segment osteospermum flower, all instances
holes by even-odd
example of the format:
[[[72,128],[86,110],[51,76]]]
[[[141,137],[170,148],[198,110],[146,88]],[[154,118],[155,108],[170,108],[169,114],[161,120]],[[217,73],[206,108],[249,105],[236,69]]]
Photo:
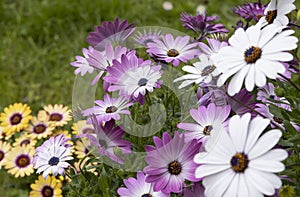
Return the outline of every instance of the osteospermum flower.
[[[0,122],[1,122],[0,126],[4,128],[4,133],[6,133],[6,135],[10,135],[20,131],[28,127],[28,123],[32,117],[31,114],[30,116],[31,111],[30,107],[26,104],[18,103],[16,103],[12,105],[9,105],[9,107],[5,107],[3,112],[0,115]]]
[[[50,105],[46,106],[44,106],[44,110],[48,113],[46,114],[49,115],[49,122],[53,124],[55,126],[63,126],[67,124],[72,118],[71,113],[70,115],[71,111],[67,106],[63,106],[62,104],[55,104],[54,106]]]
[[[286,15],[291,12],[291,11],[296,9],[296,6],[292,3],[296,0],[271,0],[271,1],[268,5],[264,11],[264,16],[260,18],[260,19],[257,25],[264,26],[268,24],[273,24],[277,26],[284,26],[288,25],[289,21],[288,17]]]
[[[138,173],[137,171],[137,178],[131,178],[133,177],[123,180],[123,181],[126,187],[120,187],[118,190],[118,194],[122,197],[129,197],[133,196],[144,197],[168,197],[169,195],[164,193],[160,191],[156,192],[153,189],[153,185],[152,183],[148,183],[145,181],[146,177],[143,172],[139,171]]]
[[[106,122],[112,119],[116,120],[120,120],[120,114],[125,114],[129,115],[130,111],[125,109],[132,105],[132,103],[129,103],[124,97],[112,98],[108,95],[110,94],[105,94],[104,96],[104,100],[97,100],[94,102],[98,105],[87,109],[82,112],[84,116],[90,116],[91,114],[95,114],[97,118],[100,123],[105,122]],[[91,119],[89,118],[88,117],[87,123],[91,123]]]
[[[17,139],[16,137],[14,144],[13,142],[13,146],[28,146],[35,147],[35,146],[37,142],[37,140],[36,139],[31,137],[29,134],[24,132],[25,133],[22,133]]]
[[[94,26],[94,28],[95,32],[90,32],[88,37],[86,40],[88,43],[94,45],[97,50],[100,50],[104,48],[107,43],[121,43],[123,42],[133,33],[134,29],[134,25],[133,23],[129,24],[127,20],[120,22],[118,18],[117,18],[113,21],[115,22],[110,22],[104,21],[101,26]]]
[[[128,57],[122,54],[121,61],[113,61],[113,66],[107,68],[109,75],[104,77],[105,82],[111,83],[108,89],[110,92],[119,90],[119,95],[124,96],[128,99],[133,99],[137,100],[141,97],[145,96],[146,92],[153,92],[154,88],[160,88],[160,83],[161,83],[160,79],[162,75],[161,70],[160,72],[161,67],[160,65],[156,66],[150,65],[152,64],[150,60],[143,61],[143,60],[137,58],[137,56],[133,55]]]
[[[5,170],[6,168],[8,173],[13,175],[17,178],[31,175],[34,171],[32,163],[33,159],[34,152],[34,148],[30,146],[17,146],[13,148],[6,154]]]
[[[91,134],[95,133],[94,128],[92,124],[88,124],[87,125],[86,120],[80,120],[74,123],[73,124],[71,128],[72,130],[72,134],[77,135],[89,133]]]
[[[69,165],[68,160],[72,160],[74,158],[70,156],[72,149],[63,145],[60,145],[60,143],[55,142],[55,138],[56,139],[60,138],[61,140],[60,136],[56,136],[58,137],[53,137],[46,141],[39,147],[35,150],[37,151],[34,157],[35,157],[33,162],[34,166],[34,168],[38,171],[35,173],[39,173],[43,172],[43,176],[45,180],[50,173],[52,173],[55,177],[58,173],[59,174],[64,176],[65,170]],[[54,142],[54,143],[51,143],[51,141]],[[63,138],[62,141],[64,141]]]
[[[263,4],[257,2],[253,3],[252,3],[246,2],[248,3],[244,3],[242,6],[238,6],[232,9],[234,13],[235,13],[241,17],[247,20],[248,21],[253,20],[257,22],[263,15],[264,17],[264,10],[266,9],[267,5],[263,5]]]
[[[186,138],[186,140],[190,140],[195,139],[205,142],[213,136],[217,136],[220,135],[220,132],[223,131],[227,124],[227,119],[230,113],[230,106],[221,107],[217,107],[214,103],[211,103],[207,106],[209,107],[201,106],[197,109],[192,109],[191,108],[190,113],[192,117],[196,122],[196,124],[194,123],[180,123],[176,126],[179,128],[187,131],[189,131],[184,133]]]
[[[2,142],[0,139],[0,171],[1,169],[4,164],[6,160],[6,156],[8,152],[9,150],[10,152],[11,146],[9,143],[5,142]]]
[[[199,58],[200,62],[197,62],[193,64],[193,66],[186,65],[181,69],[183,70],[189,73],[191,73],[182,76],[174,80],[174,82],[176,82],[184,80],[184,82],[178,87],[179,89],[187,86],[193,83],[198,84],[202,82],[208,83],[211,82],[212,78],[218,75],[219,73],[218,71],[211,60],[209,60],[207,56],[203,54],[199,56]]]
[[[62,185],[60,180],[55,178],[54,176],[50,176],[45,179],[40,175],[36,181],[30,185],[30,186],[32,190],[30,193],[30,197],[62,197]]]
[[[154,184],[153,191],[161,191],[168,194],[172,192],[177,193],[181,193],[186,180],[193,181],[195,182],[201,180],[194,177],[194,171],[197,166],[193,161],[194,155],[200,150],[201,144],[194,140],[187,142],[185,140],[184,135],[181,135],[177,132],[175,132],[173,140],[168,132],[164,132],[162,139],[155,137],[153,139],[156,147],[150,146],[146,146],[147,155],[145,159],[148,165],[144,168],[144,172],[147,174],[146,178],[146,182]]]
[[[47,121],[43,120],[39,120],[37,117],[33,117],[32,121],[31,119],[31,124],[29,126],[26,130],[30,135],[30,137],[34,138],[39,139],[45,138],[52,134],[52,132],[54,128],[54,126]]]
[[[168,63],[172,62],[173,66],[178,66],[180,62],[181,61],[186,63],[187,61],[192,59],[201,53],[200,52],[197,48],[196,50],[197,43],[193,43],[189,44],[190,38],[189,36],[177,36],[174,41],[174,37],[170,34],[166,34],[165,36],[161,36],[162,40],[156,39],[154,41],[147,44],[147,51],[150,55],[155,56],[157,60],[162,60]]]
[[[154,40],[159,39],[160,35],[161,37],[162,32],[161,30],[155,29],[155,30],[153,33],[151,27],[148,31],[146,29],[142,29],[144,30],[143,33],[140,31],[138,31],[136,35],[135,35],[133,39],[135,40],[135,42],[143,46],[148,46],[146,45],[150,42],[153,42]]]
[[[277,32],[283,28],[272,25],[269,25],[261,30],[259,26],[251,26],[246,31],[241,28],[237,29],[229,40],[230,46],[222,47],[219,52],[211,57],[213,60],[218,70],[223,73],[218,80],[218,86],[222,86],[230,76],[234,75],[230,81],[228,87],[228,94],[232,96],[240,91],[245,79],[245,86],[248,91],[252,91],[255,85],[262,88],[266,83],[266,78],[274,79],[278,77],[278,74],[281,74],[285,72],[285,66],[280,62],[293,60],[293,55],[285,51],[297,48],[297,38],[290,35],[295,32],[292,30],[286,30],[279,33]]]
[[[196,177],[200,178],[204,177],[203,182],[206,196],[263,196],[265,195],[270,196],[274,194],[276,189],[281,188],[281,179],[273,173],[282,172],[285,167],[280,161],[284,160],[288,155],[286,151],[282,149],[272,149],[279,140],[282,134],[280,130],[271,130],[260,136],[270,122],[268,119],[257,117],[250,121],[251,115],[248,113],[242,116],[235,115],[230,119],[228,132],[222,132],[220,139],[215,145],[215,147],[208,152],[198,153],[193,160],[200,165],[195,172]]]
[[[76,61],[70,63],[71,66],[77,67],[77,68],[74,72],[75,75],[81,74],[81,76],[83,76],[87,73],[93,73],[94,69],[88,62],[87,59],[89,57],[88,53],[93,51],[94,50],[93,47],[90,46],[88,49],[84,48],[83,47],[82,52],[84,56],[85,57],[80,56],[76,56]]]

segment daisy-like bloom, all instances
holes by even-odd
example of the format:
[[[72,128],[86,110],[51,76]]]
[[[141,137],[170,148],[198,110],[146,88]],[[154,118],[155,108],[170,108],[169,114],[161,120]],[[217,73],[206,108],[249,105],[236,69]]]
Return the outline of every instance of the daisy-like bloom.
[[[10,135],[20,131],[28,127],[28,124],[32,116],[30,115],[31,111],[30,107],[26,104],[18,103],[16,103],[12,105],[9,105],[9,107],[5,107],[3,112],[0,115],[0,122],[1,122],[0,126],[3,127],[4,127],[4,133],[6,133],[6,135]]]
[[[88,37],[86,40],[89,44],[94,45],[97,50],[100,49],[104,48],[107,43],[121,43],[124,41],[133,33],[134,29],[134,25],[133,23],[129,24],[127,20],[120,22],[118,18],[117,18],[112,22],[108,22],[104,21],[101,26],[94,26],[94,28],[95,32],[90,32]]]
[[[88,133],[90,134],[94,134],[95,133],[94,128],[92,124],[88,124],[87,125],[86,120],[80,120],[75,123],[74,122],[71,128],[72,130],[72,134],[77,135],[75,136]]]
[[[74,152],[78,159],[81,159],[85,157],[89,151],[88,147],[90,144],[91,143],[87,144],[89,143],[84,143],[80,140],[77,140],[76,143],[75,148],[74,146],[75,150]]]
[[[63,126],[67,124],[72,118],[71,113],[70,115],[71,111],[67,106],[63,106],[62,104],[55,104],[54,106],[50,105],[46,106],[44,106],[44,110],[46,111],[49,116],[49,122],[55,126]]]
[[[31,119],[31,124],[29,126],[25,131],[26,131],[31,135],[29,136],[33,138],[40,139],[45,138],[52,134],[52,132],[54,128],[54,126],[47,121],[43,120],[39,120],[37,117],[33,117],[32,121]]]
[[[205,143],[207,140],[213,136],[218,136],[222,130],[226,127],[227,123],[227,119],[230,113],[230,106],[220,107],[216,107],[214,103],[211,103],[207,106],[209,107],[201,106],[197,109],[192,109],[191,108],[190,113],[192,117],[196,122],[196,124],[194,123],[178,123],[177,127],[184,130],[189,131],[184,133],[187,141],[188,140],[196,139],[199,140]]]
[[[179,89],[187,86],[193,83],[198,84],[202,82],[208,83],[211,82],[212,78],[217,76],[219,73],[211,60],[209,60],[207,56],[203,54],[199,56],[199,58],[200,62],[197,62],[193,64],[193,66],[186,65],[181,69],[191,74],[184,75],[174,80],[174,82],[176,82],[184,80],[184,82],[178,87]]]
[[[89,57],[87,59],[88,63],[92,66],[97,70],[99,71],[98,75],[96,76],[92,82],[92,85],[96,84],[99,80],[106,70],[107,66],[112,66],[113,59],[114,60],[120,61],[121,57],[123,54],[127,55],[127,53],[128,49],[125,47],[118,46],[114,49],[111,43],[107,43],[105,47],[105,50],[101,52],[97,50],[93,50],[88,53]],[[131,52],[129,52],[128,55],[130,55],[135,52],[133,51]]]
[[[95,130],[95,134],[83,134],[79,136],[82,137],[87,137],[90,141],[91,145],[93,145],[97,147],[98,151],[101,156],[106,156],[115,161],[122,164],[123,163],[122,159],[115,155],[114,151],[116,148],[120,150],[123,154],[127,154],[131,153],[131,144],[128,140],[123,140],[122,137],[123,136],[125,132],[120,126],[114,127],[114,121],[110,120],[112,121],[105,122],[105,125],[99,124],[99,123],[95,115],[91,115],[91,120],[93,124]]]
[[[112,119],[116,120],[120,120],[120,114],[125,114],[129,115],[130,111],[125,109],[132,105],[132,103],[129,103],[124,97],[112,98],[108,95],[110,94],[105,94],[104,96],[104,100],[96,100],[94,103],[98,105],[87,109],[82,112],[84,116],[90,116],[91,114],[95,114],[99,122],[101,123],[109,121]],[[91,119],[89,118],[88,117],[87,123],[91,123]]]
[[[296,0],[271,0],[271,1],[268,5],[264,11],[264,16],[259,19],[258,25],[263,26],[270,24],[273,24],[277,26],[284,26],[288,25],[289,21],[288,17],[286,15],[291,12],[291,11],[296,9],[296,6],[292,3]]]
[[[6,156],[8,152],[9,150],[10,152],[11,146],[9,143],[6,142],[2,142],[0,139],[0,171],[3,165],[4,165],[6,160]]]
[[[222,42],[218,40],[212,38],[208,38],[206,39],[208,44],[207,46],[205,43],[201,42],[198,43],[200,48],[201,52],[208,56],[210,58],[211,55],[218,53],[219,50],[223,47],[228,46],[228,43],[224,41]]]
[[[197,45],[199,44],[195,43],[197,42],[189,44],[190,38],[189,36],[177,36],[174,41],[174,37],[170,34],[166,34],[165,36],[161,36],[162,40],[156,39],[151,42],[147,44],[147,51],[150,55],[155,56],[157,60],[162,60],[168,63],[172,62],[173,66],[178,66],[180,62],[181,61],[186,63],[187,61],[192,59],[198,55],[200,54],[200,53],[199,49],[196,49]]]
[[[285,68],[281,61],[289,61],[293,59],[292,55],[286,51],[297,48],[297,38],[290,35],[295,32],[292,30],[286,30],[279,33],[277,32],[284,27],[278,27],[274,25],[269,25],[261,30],[258,25],[249,27],[246,31],[241,28],[237,29],[229,40],[230,46],[222,47],[219,52],[211,57],[212,58],[217,69],[222,73],[218,80],[218,86],[222,86],[230,76],[234,75],[230,81],[228,87],[228,94],[232,96],[240,91],[245,79],[245,86],[248,91],[252,91],[255,85],[262,88],[266,83],[266,78],[274,79],[278,77],[278,74],[281,74],[285,72]]]
[[[137,58],[136,55],[127,56],[123,55],[122,54],[121,61],[113,61],[113,66],[107,68],[109,75],[104,77],[105,82],[111,83],[108,89],[110,92],[119,90],[119,95],[124,96],[128,99],[138,100],[139,97],[144,97],[147,92],[153,92],[154,88],[160,88],[161,81],[159,80],[162,76],[161,69],[161,65],[153,66],[150,60],[143,61],[143,60]]]
[[[146,178],[146,182],[154,184],[153,191],[161,191],[168,194],[172,192],[176,193],[180,193],[185,185],[185,179],[194,182],[198,181],[201,179],[196,179],[194,175],[197,166],[194,162],[193,159],[195,155],[201,147],[201,143],[199,143],[195,140],[193,140],[186,142],[184,135],[181,135],[177,132],[175,132],[173,140],[168,132],[164,132],[161,140],[156,135],[153,139],[156,147],[152,146],[146,146],[147,155],[145,159],[148,165],[144,168],[144,172],[147,174]]]
[[[67,140],[65,144],[68,146],[72,147],[74,144],[75,143],[71,140],[72,138],[72,134],[69,134],[71,133],[67,130],[58,129],[54,131],[50,136],[50,137],[54,137],[61,136],[62,134],[63,138],[67,139],[71,139],[69,140]]]
[[[138,173],[137,171],[137,177],[136,179],[131,177],[132,178],[124,179],[123,181],[126,187],[120,187],[118,190],[118,194],[122,197],[131,197],[135,196],[142,197],[168,197],[169,195],[164,193],[160,191],[154,192],[152,183],[148,183],[145,181],[146,177],[143,172],[139,171]]]
[[[36,139],[31,137],[28,133],[25,132],[23,133],[17,138],[16,139],[14,143],[13,142],[13,146],[28,146],[35,147],[35,146],[37,142],[37,140]]]
[[[143,33],[139,31],[137,33],[134,37],[135,42],[141,45],[146,47],[149,42],[153,42],[154,40],[159,39],[159,38],[162,34],[162,31],[157,29],[153,32],[152,31],[151,27],[148,31],[145,29],[143,29]]]
[[[30,185],[30,186],[32,190],[30,193],[30,197],[63,197],[62,194],[62,185],[60,180],[55,178],[54,176],[50,176],[45,179],[40,175],[36,181]]]
[[[71,66],[77,67],[77,68],[74,72],[75,75],[81,74],[81,76],[84,76],[87,72],[91,74],[92,72],[93,74],[94,68],[88,63],[87,58],[89,57],[88,53],[93,51],[94,50],[93,47],[90,46],[88,49],[84,48],[83,47],[82,52],[84,56],[85,57],[80,56],[76,56],[76,61],[70,63]]]
[[[34,151],[35,151],[33,147],[29,146],[16,146],[11,149],[6,155],[5,169],[7,169],[8,173],[13,175],[17,178],[31,175],[34,171],[32,163],[33,159]]]
[[[264,10],[266,9],[267,5],[262,5],[262,4],[257,2],[253,3],[246,2],[248,3],[244,3],[242,6],[238,6],[232,9],[234,13],[235,13],[241,17],[249,21],[253,20],[257,22],[263,15],[264,17]]]
[[[0,125],[0,141],[1,139],[4,140],[9,140],[11,138],[12,134],[6,135],[8,134],[4,132],[4,127],[1,127]]]
[[[37,169],[37,174],[43,172],[43,176],[45,180],[50,173],[52,173],[55,177],[58,173],[59,174],[64,176],[65,170],[69,165],[68,160],[72,160],[73,158],[74,157],[70,156],[72,150],[70,147],[66,147],[65,144],[67,140],[66,138],[60,136],[54,137],[52,137],[48,140],[44,142],[41,146],[36,149],[36,153],[33,160],[34,168]]]
[[[204,194],[204,190],[205,190],[203,186],[198,183],[194,183],[192,190],[191,190],[187,188],[184,189],[183,196],[190,197],[205,197]]]
[[[203,38],[209,34],[218,33],[225,33],[229,32],[225,27],[224,25],[220,24],[212,24],[213,21],[218,19],[218,16],[206,16],[206,12],[202,13],[204,14],[198,14],[195,16],[186,13],[182,13],[180,19],[186,29],[192,30],[198,34],[199,34],[198,41],[202,40]]]
[[[252,196],[262,197],[265,195],[270,196],[274,194],[276,189],[281,188],[281,179],[273,173],[281,172],[286,167],[280,161],[284,160],[288,155],[286,151],[282,149],[272,149],[279,140],[282,134],[280,130],[275,129],[271,130],[260,136],[271,121],[260,117],[259,116],[250,121],[251,115],[248,113],[242,116],[236,115],[230,119],[228,132],[221,132],[221,136],[213,149],[209,152],[202,152],[197,154],[194,159],[196,163],[201,164],[197,169],[195,173],[196,177],[203,178],[203,184],[205,188],[205,196]]]
[[[268,83],[262,87],[258,89],[257,96],[257,100],[259,100],[263,102],[266,102],[270,100],[268,99],[273,99],[278,98],[275,93],[274,89],[275,89],[274,85],[272,83]]]

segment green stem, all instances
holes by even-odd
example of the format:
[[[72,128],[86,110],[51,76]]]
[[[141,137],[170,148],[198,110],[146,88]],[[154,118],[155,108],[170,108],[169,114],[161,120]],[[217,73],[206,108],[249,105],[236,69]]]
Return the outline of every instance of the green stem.
[[[290,83],[291,85],[299,91],[300,91],[300,88],[293,82],[288,78],[281,74],[278,75],[280,76]]]

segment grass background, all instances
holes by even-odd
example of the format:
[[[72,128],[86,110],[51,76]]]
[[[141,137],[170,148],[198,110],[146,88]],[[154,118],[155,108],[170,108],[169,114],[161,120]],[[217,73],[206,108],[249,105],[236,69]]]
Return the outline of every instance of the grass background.
[[[68,64],[74,60],[75,55],[82,55],[81,50],[88,45],[85,41],[89,31],[93,31],[94,25],[101,25],[102,21],[113,21],[117,16],[122,20],[127,19],[130,23],[134,22],[138,27],[151,25],[168,27],[182,31],[186,31],[182,26],[179,20],[181,11],[196,14],[196,7],[200,4],[204,4],[207,8],[208,15],[218,14],[221,17],[219,21],[232,30],[231,26],[237,21],[237,17],[232,13],[231,8],[236,5],[239,5],[247,1],[237,0],[228,0],[224,1],[216,0],[173,0],[173,9],[170,11],[166,11],[162,8],[163,0],[0,0],[0,112],[4,107],[16,102],[27,102],[35,112],[46,104],[51,104],[60,103],[71,107],[72,101],[72,88],[75,77],[73,73],[75,69]],[[27,196],[27,193],[13,189],[8,190],[0,188],[0,196],[6,197],[11,196]],[[5,178],[0,173],[0,186]],[[300,1],[295,4],[299,7]],[[262,1],[266,3],[269,1]]]

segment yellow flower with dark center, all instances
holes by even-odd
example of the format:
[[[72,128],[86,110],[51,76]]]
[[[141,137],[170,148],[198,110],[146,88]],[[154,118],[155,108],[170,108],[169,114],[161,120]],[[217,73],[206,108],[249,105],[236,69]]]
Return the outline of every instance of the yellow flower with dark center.
[[[33,156],[35,152],[34,148],[30,146],[17,146],[15,147],[14,147],[8,152],[6,156],[5,169],[7,169],[8,173],[9,173],[13,175],[17,178],[31,175],[34,171],[32,162]]]
[[[6,160],[6,156],[10,149],[11,149],[11,145],[9,143],[0,141],[0,169],[1,169],[3,165],[4,165]]]
[[[95,133],[94,128],[92,124],[88,124],[87,125],[86,120],[80,120],[78,121],[72,125],[71,130],[72,128],[72,134],[77,136],[83,134],[93,134]],[[85,145],[89,144],[90,140],[85,137],[82,137],[81,140]]]
[[[14,148],[16,146],[25,146],[23,145],[28,146],[35,147],[35,146],[37,142],[37,140],[33,138],[27,133],[23,132],[25,133],[22,133],[22,135],[16,139],[16,140],[13,144]]]
[[[31,137],[39,139],[46,138],[50,135],[51,135],[54,128],[54,126],[47,121],[43,120],[39,120],[37,117],[33,117],[33,119],[31,121],[32,124],[25,130],[28,132],[29,132],[30,136]]]
[[[12,105],[9,105],[9,107],[5,107],[3,112],[0,115],[0,122],[1,122],[0,126],[3,127],[4,127],[4,133],[6,133],[6,135],[10,135],[20,131],[28,127],[28,123],[32,116],[30,115],[31,111],[30,107],[26,104],[18,103],[16,103]]]
[[[29,196],[32,197],[62,197],[62,186],[61,181],[57,179],[53,176],[48,176],[46,180],[44,179],[42,175],[40,175],[36,181],[30,185],[32,191],[31,191]]]
[[[49,121],[55,125],[53,126],[63,126],[67,124],[72,118],[71,114],[71,110],[67,107],[62,105],[63,104],[58,105],[58,104],[53,105],[55,106],[50,105],[46,106],[44,106],[44,110],[46,111],[49,116]]]

